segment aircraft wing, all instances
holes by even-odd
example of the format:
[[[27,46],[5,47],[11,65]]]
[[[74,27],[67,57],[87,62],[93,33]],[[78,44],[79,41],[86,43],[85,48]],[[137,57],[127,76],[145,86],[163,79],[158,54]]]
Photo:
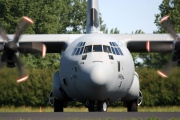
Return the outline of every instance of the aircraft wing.
[[[170,34],[109,34],[109,35],[118,39],[119,40],[123,40],[127,46],[127,47],[130,51],[131,52],[171,52],[173,48],[172,46],[173,40],[173,39]],[[23,34],[20,39],[19,44],[25,44],[29,42],[40,42],[45,44],[47,48],[47,53],[60,53],[61,51],[66,49],[66,47],[76,39],[84,35],[85,34]],[[7,36],[11,39],[13,39],[14,35],[9,35]],[[4,43],[3,42],[2,38],[0,36],[0,44]]]
[[[170,34],[123,34],[125,35],[121,34],[113,34],[111,35],[119,40],[124,40],[124,41],[127,46],[127,47],[130,51],[131,52],[172,52],[173,47],[172,43],[173,45],[173,39]]]
[[[31,42],[40,42],[45,44],[47,48],[47,53],[59,53],[63,50],[65,50],[68,45],[73,41],[83,35],[84,34],[30,34],[26,35],[28,34],[23,34],[20,39],[19,44],[22,45],[20,44],[25,44]],[[14,35],[8,35],[8,38],[12,40],[14,37]],[[3,41],[0,35],[0,44],[3,44]]]

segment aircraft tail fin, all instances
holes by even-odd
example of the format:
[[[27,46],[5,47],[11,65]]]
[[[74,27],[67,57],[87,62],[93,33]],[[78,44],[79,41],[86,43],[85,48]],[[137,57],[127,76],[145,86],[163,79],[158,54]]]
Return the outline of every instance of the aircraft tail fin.
[[[86,27],[86,34],[100,32],[100,28],[99,13],[100,15],[99,11],[99,7],[98,0],[88,0],[87,15],[86,22],[87,20]]]

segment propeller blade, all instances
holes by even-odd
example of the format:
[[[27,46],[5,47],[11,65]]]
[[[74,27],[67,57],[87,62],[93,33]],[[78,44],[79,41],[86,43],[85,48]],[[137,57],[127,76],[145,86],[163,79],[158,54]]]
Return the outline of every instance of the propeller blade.
[[[0,25],[0,34],[2,37],[4,41],[4,42],[8,43],[9,39],[6,34],[6,33],[3,28],[1,24]]]
[[[33,22],[31,18],[27,17],[23,17],[17,30],[15,34],[14,41],[16,43],[18,43],[20,37],[22,33],[25,29],[29,23],[33,24]]]
[[[169,19],[170,18],[167,14],[167,16],[163,17],[160,22],[163,26],[166,30],[167,28],[167,30],[171,35],[174,39],[176,41],[180,41],[180,39],[178,35],[176,33]]]
[[[162,69],[157,71],[157,72],[161,77],[166,78],[167,78],[171,71],[173,70],[175,66],[179,66],[179,60],[177,64],[177,60],[178,60],[180,56],[179,57],[180,49],[180,39],[178,35],[176,34],[175,30],[172,25],[169,19],[169,18],[168,14],[167,16],[163,17],[160,22],[163,26],[166,30],[167,28],[167,30],[174,39],[172,46],[173,46],[172,53],[172,60],[169,60],[167,64],[166,65],[162,67]]]
[[[175,61],[169,60],[167,64],[166,64],[159,70],[157,70],[158,75],[159,75],[164,78],[168,78],[168,77],[173,70],[175,66],[176,67],[177,66],[177,62]]]
[[[19,58],[18,58],[16,54],[14,54],[13,57],[17,66],[19,73],[19,77],[17,81],[18,83],[26,81],[28,79],[29,75],[27,75],[26,70]]]
[[[24,53],[42,53],[42,57],[44,58],[46,54],[46,48],[45,44],[41,43],[34,42],[30,43],[21,44],[19,48],[18,49],[19,52]]]

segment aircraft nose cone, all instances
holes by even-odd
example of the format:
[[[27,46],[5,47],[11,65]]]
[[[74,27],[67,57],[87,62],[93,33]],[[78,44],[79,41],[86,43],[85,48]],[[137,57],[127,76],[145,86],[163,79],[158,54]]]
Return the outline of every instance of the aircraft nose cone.
[[[90,75],[91,81],[94,85],[98,86],[102,86],[106,84],[110,78],[110,77],[112,74],[111,73],[111,69],[107,66],[103,64],[99,64],[95,65],[91,71]]]
[[[77,83],[76,85],[79,92],[83,97],[89,100],[97,101],[101,101],[106,99],[108,98],[108,94],[107,93],[110,87],[109,86],[109,82],[110,84],[114,77],[113,69],[110,64],[105,63],[101,62],[93,62],[93,63],[86,66],[83,71],[85,72],[83,73],[82,74],[82,78],[81,82]]]

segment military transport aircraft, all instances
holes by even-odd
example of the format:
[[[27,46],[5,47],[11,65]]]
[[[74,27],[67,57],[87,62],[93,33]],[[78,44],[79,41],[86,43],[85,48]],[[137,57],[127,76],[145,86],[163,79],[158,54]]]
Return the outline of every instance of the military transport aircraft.
[[[88,0],[86,31],[86,34],[52,34],[30,35],[22,35],[20,41],[19,39],[20,35],[27,25],[29,23],[34,23],[29,17],[23,17],[22,21],[18,30],[14,35],[6,35],[1,26],[0,30],[2,38],[0,41],[0,49],[3,53],[1,58],[1,62],[6,62],[8,67],[13,67],[17,66],[19,70],[20,76],[17,82],[25,81],[29,76],[25,74],[23,66],[16,53],[27,53],[42,52],[42,56],[44,57],[46,52],[49,53],[60,53],[62,50],[61,62],[59,71],[55,72],[53,78],[52,92],[50,94],[50,102],[54,107],[54,112],[63,112],[63,109],[69,101],[78,101],[84,104],[91,113],[97,111],[102,112],[106,112],[109,104],[118,101],[123,101],[125,106],[127,107],[127,111],[138,111],[138,107],[142,102],[142,92],[140,91],[139,78],[138,74],[135,71],[133,59],[130,52],[168,52],[175,51],[174,46],[179,42],[173,42],[174,38],[168,34],[139,34],[135,35],[125,34],[124,35],[120,34],[104,34],[100,31],[99,14],[98,0]],[[167,23],[167,17],[162,20],[162,23]],[[164,75],[161,70],[159,74]]]

